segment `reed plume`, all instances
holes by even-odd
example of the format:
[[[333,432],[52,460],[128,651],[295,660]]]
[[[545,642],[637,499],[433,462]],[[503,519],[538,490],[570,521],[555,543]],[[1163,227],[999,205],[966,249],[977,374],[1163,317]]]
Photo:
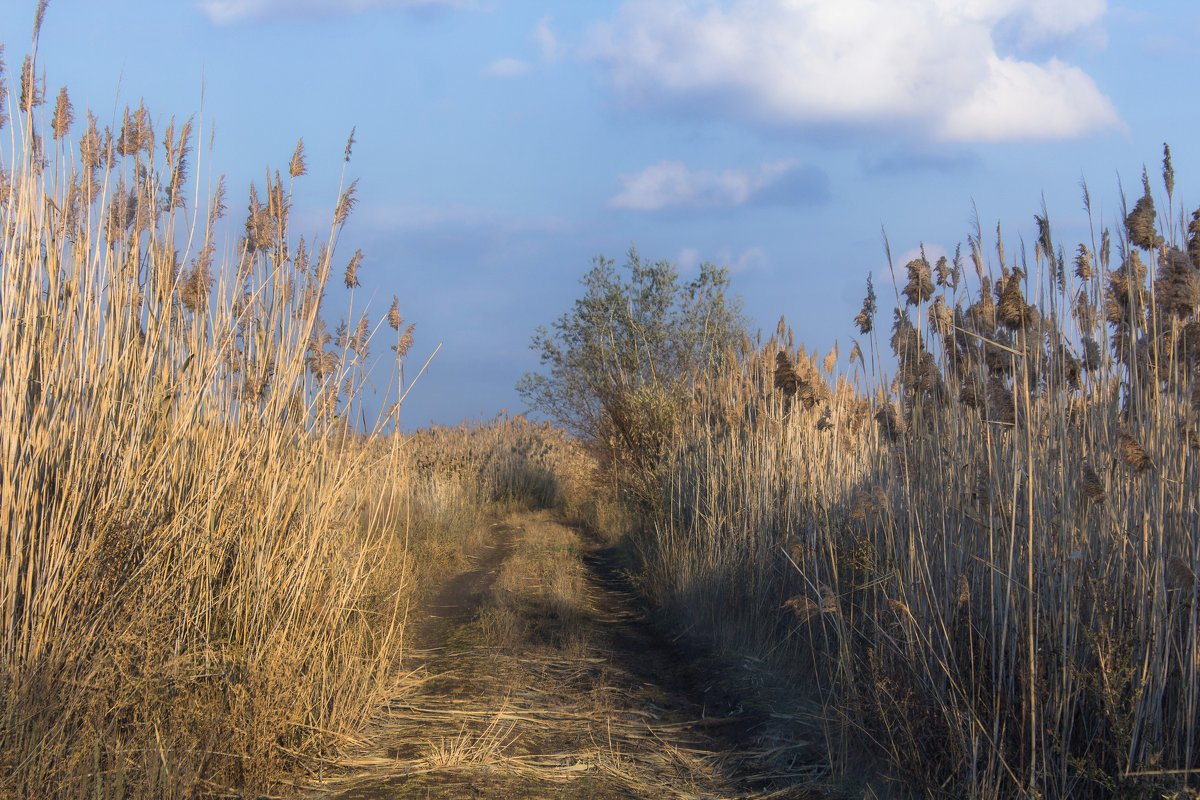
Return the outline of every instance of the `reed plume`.
[[[1155,225],[1156,213],[1154,201],[1150,188],[1148,174],[1143,170],[1142,180],[1144,191],[1142,196],[1137,200],[1133,209],[1127,216],[1125,220],[1126,233],[1131,243],[1145,250],[1155,250],[1162,242],[1162,238],[1158,233]]]
[[[931,297],[934,291],[929,261],[923,256],[910,260],[905,267],[908,275],[908,281],[902,292],[909,305],[918,305]]]
[[[1125,430],[1118,430],[1118,452],[1122,460],[1138,474],[1155,468],[1154,462],[1140,442],[1130,433]]]

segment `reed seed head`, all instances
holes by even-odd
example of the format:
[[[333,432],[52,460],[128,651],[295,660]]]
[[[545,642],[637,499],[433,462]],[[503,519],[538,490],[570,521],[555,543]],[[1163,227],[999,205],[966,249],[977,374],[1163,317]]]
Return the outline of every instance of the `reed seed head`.
[[[56,103],[52,121],[53,138],[57,141],[61,140],[69,130],[74,119],[73,108],[68,96],[66,87],[61,87]]]
[[[929,309],[929,318],[930,328],[936,333],[944,338],[950,338],[954,332],[955,318],[954,311],[945,304],[943,295],[939,295]]]
[[[975,374],[969,374],[963,377],[960,388],[959,399],[966,406],[973,408],[979,408],[986,402],[986,388],[981,377]]]
[[[999,321],[1008,328],[1015,331],[1025,327],[1031,322],[1033,317],[1032,310],[1022,293],[1021,284],[1024,274],[1020,269],[1014,269],[1010,275],[997,282],[996,291],[998,300],[997,311]]]
[[[1165,188],[1169,197],[1174,194],[1175,176],[1169,144],[1164,142],[1163,147],[1163,159],[1162,163],[1163,169],[1162,175]]]
[[[868,275],[867,280],[867,293],[865,297],[861,308],[854,321],[860,333],[864,335],[868,334],[873,330],[874,322],[874,317],[877,309],[875,292],[873,288],[872,276]],[[1196,213],[1200,216],[1200,210]]]
[[[360,282],[358,276],[358,272],[362,262],[364,255],[361,249],[358,248],[347,265],[344,275],[344,283],[347,289],[352,289],[360,286]]]
[[[340,197],[335,209],[334,220],[335,225],[341,225],[345,223],[357,202],[356,193],[358,180],[356,178],[344,191]]]
[[[820,612],[823,614],[840,614],[841,610],[836,593],[826,584],[819,584],[820,604]]]
[[[908,274],[908,283],[902,291],[908,305],[918,305],[931,297],[934,291],[929,263],[925,257],[921,257],[910,260],[906,266],[906,270]]]
[[[776,355],[776,366],[774,376],[774,386],[779,391],[789,400],[796,395],[800,380],[789,355],[781,349]]]
[[[289,165],[289,174],[292,179],[305,175],[307,171],[304,154],[304,144],[302,138],[298,142]]]
[[[365,314],[361,316],[349,343],[350,348],[361,358],[365,358],[368,354],[368,347],[371,333],[368,318]]]
[[[31,55],[26,55],[21,69],[19,106],[20,110],[27,113],[39,106],[44,102],[42,90],[38,83],[35,72],[35,68]]]
[[[875,413],[875,419],[881,433],[886,440],[892,443],[896,443],[903,432],[903,423],[893,403],[887,402]]]
[[[1096,274],[1093,262],[1093,255],[1087,246],[1081,243],[1078,247],[1078,251],[1074,260],[1075,270],[1075,275],[1082,281],[1090,281]]]
[[[836,367],[839,356],[839,349],[836,341],[831,349],[826,355],[823,362],[824,371],[828,374],[832,373]]]
[[[1143,195],[1135,204],[1134,208],[1127,216],[1125,222],[1126,232],[1131,243],[1146,250],[1155,250],[1162,242],[1162,238],[1157,232],[1155,224],[1156,212],[1147,173],[1143,170],[1143,183],[1144,191]]]
[[[981,286],[980,298],[967,309],[967,318],[977,333],[988,333],[994,330],[997,324],[997,312],[996,305],[990,290],[991,284],[989,279],[985,277]]]
[[[1125,430],[1119,430],[1118,435],[1118,451],[1122,460],[1137,473],[1141,473],[1155,468],[1153,461],[1143,446],[1132,434]]]
[[[414,342],[414,336],[415,324],[409,323],[396,344],[392,346],[393,349],[401,359],[405,358],[409,352]]]
[[[804,595],[797,595],[785,601],[783,607],[791,610],[795,615],[799,622],[804,623],[820,615],[821,611],[821,607]]]
[[[398,296],[393,296],[392,303],[387,314],[387,323],[392,329],[398,331],[403,322],[402,317],[400,313],[398,300]]]
[[[993,375],[989,380],[987,396],[989,421],[1006,425],[1016,425],[1016,412],[1013,393],[1008,387],[1004,379],[997,375]]]
[[[1092,466],[1085,461],[1082,467],[1083,487],[1084,492],[1090,501],[1103,505],[1107,498],[1107,492],[1103,481]]]
[[[948,259],[943,255],[937,261],[934,268],[936,276],[936,282],[938,286],[951,287],[951,289],[956,277]]]
[[[1160,254],[1158,276],[1155,282],[1156,305],[1160,311],[1180,319],[1185,319],[1192,315],[1200,303],[1200,272],[1192,264],[1188,255],[1177,248],[1171,247]]]

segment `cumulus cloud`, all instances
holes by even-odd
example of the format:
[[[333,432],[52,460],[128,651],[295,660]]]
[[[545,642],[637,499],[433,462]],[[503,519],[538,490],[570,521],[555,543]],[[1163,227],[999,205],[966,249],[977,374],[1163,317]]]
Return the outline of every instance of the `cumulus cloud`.
[[[468,0],[200,0],[197,5],[215,24],[229,24],[248,20],[275,17],[355,13],[382,8],[403,8],[417,10],[431,10],[441,8],[459,8],[468,6]]]
[[[1055,59],[1038,63],[999,53],[997,41],[1014,38],[1019,46],[1040,45],[1095,31],[1105,12],[1105,0],[792,0],[626,0],[614,20],[593,28],[584,55],[603,66],[620,97],[628,104],[670,108],[786,128],[877,128],[899,124],[939,139],[964,141],[1065,138],[1121,125],[1116,109],[1084,71]]]
[[[490,77],[505,78],[512,78],[524,76],[530,72],[531,67],[529,63],[515,58],[501,58],[491,63],[482,70],[483,74]]]
[[[611,207],[641,211],[656,211],[672,209],[704,209],[737,207],[751,203],[768,204],[798,204],[820,202],[828,199],[830,192],[828,175],[818,168],[803,166],[793,161],[767,163],[755,170],[731,169],[719,172],[694,171],[678,161],[663,161],[646,168],[637,174],[620,176],[623,190],[610,200]]]

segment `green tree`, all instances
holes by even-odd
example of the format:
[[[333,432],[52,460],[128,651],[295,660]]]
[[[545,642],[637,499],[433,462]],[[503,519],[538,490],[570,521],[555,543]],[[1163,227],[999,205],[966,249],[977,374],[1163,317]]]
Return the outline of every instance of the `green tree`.
[[[728,270],[705,263],[695,279],[684,283],[670,261],[646,262],[631,248],[624,269],[618,271],[611,260],[599,257],[582,280],[584,295],[548,329],[540,326],[530,346],[540,353],[542,372],[526,374],[516,388],[527,404],[592,445],[608,468],[615,470],[627,489],[648,490],[654,467],[690,398],[697,379],[724,357],[728,346],[740,341],[745,327],[739,300],[730,294]]]

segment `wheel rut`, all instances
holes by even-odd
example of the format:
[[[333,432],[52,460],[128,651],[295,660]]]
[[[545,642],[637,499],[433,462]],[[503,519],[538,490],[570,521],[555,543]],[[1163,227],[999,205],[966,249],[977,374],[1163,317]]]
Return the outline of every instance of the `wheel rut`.
[[[367,746],[340,776],[322,786],[320,796],[351,800],[381,800],[405,797],[456,798],[662,798],[819,797],[771,778],[766,762],[783,746],[801,754],[809,743],[771,739],[770,712],[748,710],[722,689],[699,654],[661,634],[637,600],[616,551],[541,512],[519,514],[493,526],[472,567],[448,581],[434,595],[410,630],[409,689],[393,701],[379,720]]]

